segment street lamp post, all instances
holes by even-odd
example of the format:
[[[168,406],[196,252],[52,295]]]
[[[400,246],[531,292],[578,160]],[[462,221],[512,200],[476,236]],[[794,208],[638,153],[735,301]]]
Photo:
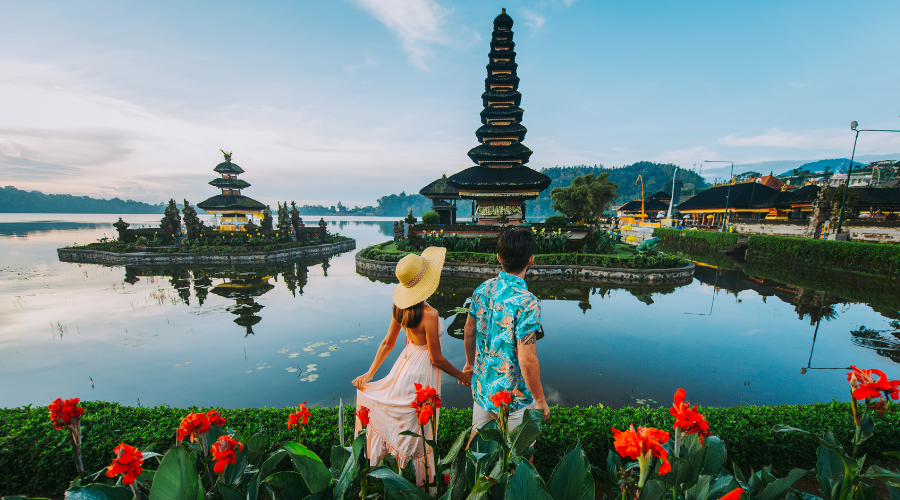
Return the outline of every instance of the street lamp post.
[[[835,231],[835,235],[840,234],[845,212],[845,207],[848,195],[850,184],[850,179],[852,171],[855,154],[855,150],[860,132],[864,131],[883,132],[900,132],[900,130],[868,129],[858,129],[858,121],[851,121],[851,130],[856,132],[850,163],[847,172],[847,179],[844,188],[837,226]]]
[[[728,210],[730,198],[731,182],[733,181],[734,177],[733,173],[734,165],[733,161],[713,160],[706,160],[701,163],[731,163],[731,170],[728,190],[726,196],[725,210],[722,231],[727,231],[728,217]]]

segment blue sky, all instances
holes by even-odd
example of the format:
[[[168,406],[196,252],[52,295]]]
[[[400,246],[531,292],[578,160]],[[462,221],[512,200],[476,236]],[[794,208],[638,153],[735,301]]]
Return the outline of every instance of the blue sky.
[[[256,2],[0,2],[0,183],[21,188],[158,202],[171,197],[198,202],[216,192],[208,183],[221,156],[219,149],[231,150],[252,186],[244,193],[269,203],[281,198],[313,203],[370,204],[380,195],[417,189],[444,173],[451,174],[472,165],[465,153],[475,144],[492,21],[504,6],[513,18],[524,117],[533,168],[586,163],[619,166],[644,159],[688,166],[712,159],[748,164],[776,160],[808,160],[849,156],[853,138],[848,122],[857,119],[863,128],[900,128],[900,45],[897,41],[900,7],[895,1],[623,2],[584,0],[507,1],[359,0]],[[862,134],[857,154],[868,158],[900,156],[900,134]],[[705,165],[706,177],[723,176],[722,164]]]

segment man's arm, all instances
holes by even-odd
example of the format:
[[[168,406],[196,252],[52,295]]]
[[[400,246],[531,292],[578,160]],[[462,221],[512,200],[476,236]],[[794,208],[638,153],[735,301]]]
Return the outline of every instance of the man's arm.
[[[543,411],[544,415],[543,420],[546,421],[550,415],[550,411],[545,398],[540,377],[540,366],[536,351],[536,340],[537,330],[519,339],[517,349],[517,356],[524,381],[534,397],[535,404],[535,408]]]
[[[464,345],[466,357],[466,363],[463,369],[463,372],[474,370],[476,338],[476,320],[474,316],[468,315],[464,330]]]

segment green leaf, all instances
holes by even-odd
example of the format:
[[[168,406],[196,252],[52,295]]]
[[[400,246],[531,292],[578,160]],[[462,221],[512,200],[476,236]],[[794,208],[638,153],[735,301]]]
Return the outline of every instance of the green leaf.
[[[743,484],[746,484],[746,480],[745,477],[739,467],[734,461],[733,463],[733,468],[734,476],[736,480]]]
[[[462,500],[469,494],[468,481],[466,475],[466,466],[468,462],[465,456],[461,456],[456,460],[449,464],[450,472],[448,487],[447,500]]]
[[[387,468],[392,471],[399,474],[400,472],[399,464],[393,454],[388,453],[379,461],[378,466]]]
[[[260,477],[261,477],[259,473],[256,473],[248,483],[246,487],[246,500],[257,500],[259,491]]]
[[[70,489],[65,492],[65,500],[129,500],[133,499],[133,495],[132,491],[129,487],[113,486],[98,484],[92,484],[82,487],[77,487]],[[6,498],[14,498],[12,497],[3,497]],[[194,497],[196,500],[196,492]]]
[[[347,448],[339,446],[334,446],[331,451],[331,468],[339,473],[344,469],[346,463],[352,456],[352,448]]]
[[[222,496],[223,500],[246,500],[243,494],[230,486],[219,481],[216,484],[219,492]]]
[[[816,473],[820,486],[820,490],[825,500],[832,500],[831,493],[832,487],[831,478],[839,474],[843,476],[844,470],[843,463],[837,453],[830,448],[821,445],[817,450],[817,458]],[[823,439],[837,446],[837,443],[831,431],[826,431]]]
[[[667,490],[663,482],[658,480],[651,480],[646,483],[640,493],[640,500],[659,500]]]
[[[606,466],[607,472],[611,478],[616,479],[623,468],[621,458],[618,454],[613,451],[610,451],[607,456],[607,461]],[[611,482],[609,486],[615,486],[615,482]]]
[[[192,461],[185,450],[181,447],[172,447],[164,456],[156,473],[153,485],[150,491],[150,500],[197,500],[202,493],[198,474]]]
[[[520,455],[528,448],[532,445],[541,434],[541,420],[543,417],[543,412],[539,410],[526,410],[522,423],[510,433],[510,441],[512,444],[512,448],[515,454]]]
[[[469,447],[469,451],[474,451],[480,453],[486,453],[488,454],[496,452],[501,448],[498,442],[491,440],[487,440],[478,433],[477,432]],[[491,421],[479,430],[494,429],[499,431],[499,430],[495,421]]]
[[[470,500],[479,500],[487,497],[489,490],[496,485],[496,481],[482,477],[479,477],[475,483],[467,499]]]
[[[441,461],[444,466],[454,461],[459,453],[464,447],[468,440],[471,433],[472,426],[470,426],[459,434],[450,449]]]
[[[800,432],[814,437],[825,447],[835,452],[844,465],[845,471],[853,475],[858,475],[857,462],[846,454],[840,444],[833,440],[830,442],[824,438],[804,430],[782,425],[775,425],[771,431],[772,432]]]
[[[727,457],[727,451],[723,441],[717,436],[711,436],[706,439],[704,444],[705,454],[701,474],[710,475],[716,477],[725,465]]]
[[[521,461],[507,482],[505,490],[505,498],[514,499],[555,500],[548,492],[544,482],[530,463],[526,461]]]
[[[292,442],[288,442],[281,445],[290,457],[295,467],[305,481],[310,493],[316,493],[325,489],[332,485],[333,479],[331,474],[319,457],[300,444]]]
[[[248,463],[247,450],[248,446],[244,445],[241,449],[236,451],[235,463],[226,465],[223,475],[226,483],[236,488],[240,488],[244,474],[244,471]]]
[[[402,436],[408,436],[413,437],[420,438],[423,437],[419,434],[415,432],[407,430],[400,432],[401,437]]]
[[[808,471],[800,469],[792,469],[785,478],[775,480],[769,484],[759,493],[757,495],[751,496],[751,500],[772,500],[776,498],[780,498],[783,493],[787,490],[797,481],[806,475]]]
[[[595,486],[590,471],[590,465],[580,444],[576,444],[564,457],[554,470],[547,487],[551,497],[555,500],[592,500],[595,495]]]
[[[258,466],[263,458],[264,455],[267,448],[267,442],[266,438],[263,434],[259,433],[252,436],[245,445],[247,449],[247,462],[251,465]]]
[[[257,474],[261,480],[265,480],[276,468],[281,461],[287,456],[287,452],[283,448],[270,454],[260,466]]]
[[[379,480],[383,483],[386,491],[391,493],[395,496],[426,500],[432,500],[432,497],[425,493],[421,488],[388,469],[376,469],[368,474],[369,476]]]
[[[343,499],[346,493],[350,490],[352,485],[358,480],[359,470],[359,458],[361,451],[364,447],[366,434],[364,430],[357,436],[352,445],[352,455],[346,462],[335,487],[333,497],[336,499]]]
[[[900,488],[900,474],[892,472],[877,466],[871,465],[865,475],[859,476],[865,478],[874,479],[894,488]]]
[[[890,500],[900,500],[900,488],[888,485],[887,484],[887,488],[890,496]]]
[[[710,490],[710,483],[714,476],[708,475],[701,475],[693,486],[685,490],[685,500],[705,500],[708,498]]]
[[[658,477],[669,486],[679,486],[690,481],[693,476],[693,467],[690,460],[682,457],[670,457],[669,461],[671,465],[671,470],[664,475]]]
[[[292,471],[276,472],[267,478],[266,482],[271,485],[282,494],[282,498],[287,499],[302,499],[311,494],[304,479],[299,473]]]

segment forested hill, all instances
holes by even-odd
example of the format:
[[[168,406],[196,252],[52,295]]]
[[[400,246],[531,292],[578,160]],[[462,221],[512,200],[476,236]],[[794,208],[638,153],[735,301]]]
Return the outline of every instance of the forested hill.
[[[85,196],[75,196],[67,194],[45,194],[38,191],[27,191],[18,189],[12,186],[0,187],[0,213],[96,213],[113,214],[164,213],[165,204],[153,205],[137,201],[114,198],[109,200],[92,198]]]
[[[672,178],[676,165],[643,161],[621,167],[607,168],[599,165],[589,166],[584,165],[544,168],[540,170],[552,179],[550,187],[543,191],[536,200],[527,203],[527,216],[547,216],[553,214],[550,192],[556,186],[568,186],[574,178],[591,173],[598,175],[605,172],[610,174],[609,180],[618,184],[616,205],[620,205],[628,201],[641,199],[641,183],[636,182],[639,174],[643,179],[645,197],[661,190],[672,191]],[[695,190],[701,190],[709,185],[694,170],[679,168],[677,173],[675,187],[676,195],[678,199],[695,194]]]

